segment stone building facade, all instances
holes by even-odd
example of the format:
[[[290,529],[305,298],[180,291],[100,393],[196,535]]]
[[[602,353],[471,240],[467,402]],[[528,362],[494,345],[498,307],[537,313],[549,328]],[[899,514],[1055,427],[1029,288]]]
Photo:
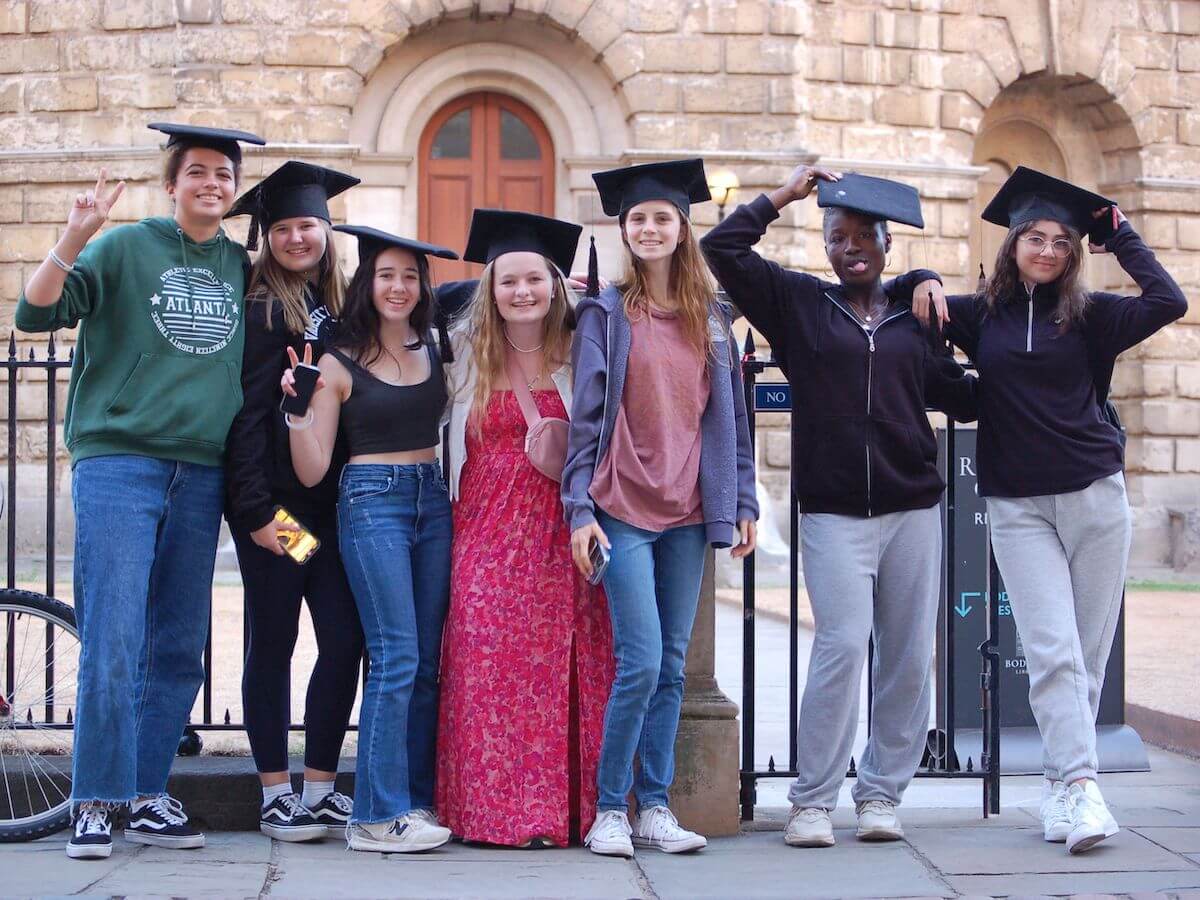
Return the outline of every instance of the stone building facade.
[[[1200,281],[1200,87],[1200,3],[1182,0],[343,0],[0,0],[0,325],[9,330],[18,287],[54,242],[73,194],[90,183],[101,165],[130,185],[113,214],[119,222],[168,211],[151,121],[167,119],[243,128],[266,136],[270,146],[247,156],[246,175],[253,180],[291,157],[348,169],[364,181],[335,206],[336,215],[404,233],[428,232],[428,195],[463,187],[454,165],[451,103],[508,109],[541,150],[512,151],[540,178],[537,197],[546,211],[584,223],[596,237],[607,274],[615,274],[619,236],[601,214],[589,173],[626,163],[697,154],[738,176],[742,200],[777,184],[802,160],[898,178],[921,188],[928,225],[923,234],[900,227],[889,268],[935,267],[953,288],[971,287],[999,237],[980,228],[978,212],[1007,172],[1022,161],[1113,196],[1191,295]],[[1136,518],[1135,565],[1143,570],[1171,565],[1170,510],[1200,507],[1200,304],[1188,316],[1122,359],[1114,389],[1129,430],[1128,471]],[[789,208],[765,240],[765,251],[784,265],[819,272],[825,268],[818,217],[811,202]],[[17,456],[25,464],[45,452],[42,398],[23,390]],[[786,434],[778,429],[759,440],[765,482],[778,497],[785,483]],[[523,175],[501,185],[472,143],[465,158],[486,183],[470,188],[522,197]],[[1110,259],[1094,258],[1087,268],[1091,285],[1121,287],[1124,276]],[[714,203],[695,212],[701,228],[717,220]],[[503,140],[504,120],[485,141]]]

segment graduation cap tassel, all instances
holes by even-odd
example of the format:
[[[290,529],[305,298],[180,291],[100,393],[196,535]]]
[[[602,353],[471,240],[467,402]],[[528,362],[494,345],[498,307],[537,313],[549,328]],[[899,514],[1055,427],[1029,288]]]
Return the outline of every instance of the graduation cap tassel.
[[[251,217],[248,234],[245,246],[248,251],[256,251],[258,248],[258,216],[255,215]]]
[[[589,249],[587,283],[586,284],[585,296],[590,297],[598,297],[600,292],[599,288],[598,261],[594,237],[595,236],[591,236]]]
[[[979,262],[979,271],[977,285],[977,292],[981,294],[985,291],[987,283],[987,279],[982,262]]]

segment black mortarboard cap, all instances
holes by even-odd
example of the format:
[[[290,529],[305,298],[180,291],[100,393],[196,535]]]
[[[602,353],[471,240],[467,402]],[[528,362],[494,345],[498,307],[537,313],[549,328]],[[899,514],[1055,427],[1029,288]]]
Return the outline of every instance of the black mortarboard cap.
[[[1032,221],[1046,219],[1070,225],[1083,234],[1087,234],[1094,243],[1103,244],[1113,233],[1111,216],[1093,217],[1095,211],[1115,205],[1111,200],[1065,181],[1024,166],[1018,166],[1005,182],[980,216],[991,223],[1010,228]]]
[[[848,209],[874,218],[897,222],[924,229],[924,224],[918,191],[911,186],[897,181],[848,172],[837,181],[818,180],[818,207],[834,207]]]
[[[625,167],[596,173],[592,176],[600,194],[604,213],[617,218],[639,203],[651,200],[666,200],[678,207],[685,216],[689,214],[690,204],[711,200],[702,159],[693,159],[652,163]]]
[[[346,225],[336,225],[333,230],[355,236],[359,241],[359,259],[361,260],[365,251],[379,251],[388,247],[397,247],[419,255],[455,260],[459,258],[455,252],[446,248],[416,240],[400,237],[368,226]]]
[[[474,279],[443,282],[438,285],[435,291],[437,296],[439,309],[443,312],[447,321],[455,318],[467,307],[477,291],[479,281]]]
[[[330,222],[328,199],[345,191],[359,183],[360,179],[335,170],[298,161],[287,161],[257,185],[244,193],[235,203],[226,217],[252,215],[246,246],[250,250],[256,249],[258,230],[266,232],[272,224],[286,218],[311,216]]]
[[[463,257],[465,261],[488,264],[500,255],[511,252],[536,252],[551,260],[564,275],[570,272],[583,226],[531,213],[490,209],[474,209],[467,244]]]
[[[148,128],[159,131],[168,135],[167,146],[183,143],[193,146],[207,147],[219,151],[236,163],[241,161],[242,156],[239,142],[265,146],[266,141],[257,135],[244,131],[185,124],[156,122],[148,124]]]

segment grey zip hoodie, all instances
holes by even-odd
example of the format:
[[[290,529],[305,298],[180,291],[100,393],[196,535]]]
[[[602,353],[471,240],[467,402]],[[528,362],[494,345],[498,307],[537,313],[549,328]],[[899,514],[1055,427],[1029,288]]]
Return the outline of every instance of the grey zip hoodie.
[[[589,492],[597,465],[605,456],[622,396],[631,342],[631,329],[618,288],[610,286],[595,298],[583,298],[576,310],[577,324],[572,347],[574,388],[567,458],[562,481],[562,497],[566,519],[572,531],[595,521],[595,507]],[[730,331],[731,317],[727,308],[714,300],[710,310],[709,325],[716,353],[707,361],[711,392],[701,420],[700,486],[707,540],[717,548],[733,546],[737,521],[758,518],[753,451],[750,439],[738,352]]]

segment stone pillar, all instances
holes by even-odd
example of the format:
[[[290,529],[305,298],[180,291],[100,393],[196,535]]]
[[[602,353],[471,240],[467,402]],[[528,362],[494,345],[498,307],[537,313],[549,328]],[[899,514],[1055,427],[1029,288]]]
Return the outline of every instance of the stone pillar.
[[[671,807],[684,826],[709,836],[731,835],[739,829],[739,755],[738,706],[719,689],[714,674],[715,628],[715,587],[713,550],[706,553],[705,572],[695,624],[687,659],[683,706],[676,744],[676,771],[671,793]]]

